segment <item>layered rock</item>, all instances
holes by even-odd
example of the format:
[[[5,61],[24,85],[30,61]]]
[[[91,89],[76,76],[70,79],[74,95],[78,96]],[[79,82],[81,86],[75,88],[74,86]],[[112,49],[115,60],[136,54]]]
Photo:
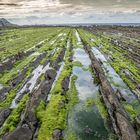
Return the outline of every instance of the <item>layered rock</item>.
[[[11,111],[12,110],[5,108],[7,109],[0,110],[0,127],[1,127],[5,120],[9,115]]]
[[[85,49],[89,55],[92,62],[92,67],[95,71],[100,81],[100,90],[101,92],[110,117],[115,133],[117,134],[120,139],[125,140],[136,140],[137,138],[137,136],[133,127],[132,124],[131,124],[128,116],[124,109],[120,103],[117,96],[116,95],[113,89],[108,81],[100,64],[92,52],[91,53],[90,47],[86,46],[85,45]]]
[[[51,89],[53,83],[57,74],[55,69],[48,69],[45,74],[45,80],[41,81],[40,85],[38,89],[34,91],[33,92],[30,96],[30,99],[28,103],[24,114],[23,119],[21,122],[19,127],[15,130],[4,136],[4,140],[14,140],[10,138],[15,138],[15,140],[24,139],[28,140],[32,140],[37,129],[39,125],[39,123],[37,119],[36,115],[34,111],[34,107],[35,109],[39,104],[41,100],[46,101],[49,93]],[[61,53],[59,60],[59,61],[63,60],[62,56],[64,57],[64,53],[63,56]],[[25,134],[24,131],[27,131],[29,132],[27,134],[30,136],[25,137]],[[58,69],[60,68],[60,64],[57,68]],[[55,65],[54,66],[53,64],[54,68],[56,68]],[[19,135],[20,132],[20,137]],[[37,62],[39,62],[38,60]],[[25,130],[23,131],[21,130]]]

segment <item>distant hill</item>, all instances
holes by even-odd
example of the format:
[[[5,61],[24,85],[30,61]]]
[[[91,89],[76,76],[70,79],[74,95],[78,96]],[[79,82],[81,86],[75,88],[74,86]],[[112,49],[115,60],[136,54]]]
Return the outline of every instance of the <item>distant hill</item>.
[[[3,18],[0,18],[0,27],[12,27],[16,26],[18,25],[14,24],[11,23],[7,20]]]

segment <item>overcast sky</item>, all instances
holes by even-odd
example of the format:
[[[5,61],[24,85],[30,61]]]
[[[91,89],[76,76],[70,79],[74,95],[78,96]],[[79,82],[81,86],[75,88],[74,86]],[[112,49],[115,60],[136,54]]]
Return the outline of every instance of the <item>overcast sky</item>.
[[[4,18],[8,19],[14,23],[21,24],[19,25],[28,24],[48,24],[75,23],[140,23],[140,0],[0,0],[0,18]]]

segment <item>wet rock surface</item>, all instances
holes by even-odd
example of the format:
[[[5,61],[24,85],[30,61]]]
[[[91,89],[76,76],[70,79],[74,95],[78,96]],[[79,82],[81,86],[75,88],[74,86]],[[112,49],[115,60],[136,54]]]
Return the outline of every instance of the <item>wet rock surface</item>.
[[[140,65],[140,57],[139,53],[140,49],[136,46],[133,46],[128,44],[127,46],[126,43],[122,42],[123,41],[113,40],[112,38],[111,42],[112,44],[117,46],[124,50],[128,51],[127,57],[132,59],[133,60],[137,63],[138,63],[138,66],[140,66],[139,63]]]
[[[20,74],[11,81],[11,85],[14,87],[16,86],[22,81],[25,76],[28,69],[26,68],[24,68]]]
[[[119,90],[116,91],[116,96],[119,98],[117,99],[121,101],[125,101],[125,100]]]
[[[5,99],[6,93],[10,91],[11,89],[11,87],[3,87],[0,91],[0,101],[3,101]]]
[[[46,80],[51,81],[49,80],[54,79],[57,73],[56,72],[54,69],[49,69],[51,70],[47,70],[45,74],[45,76]]]
[[[10,115],[11,111],[10,109],[3,109],[5,110],[0,110],[0,126],[2,126],[2,125],[8,116]]]
[[[3,140],[31,140],[32,138],[32,132],[29,128],[23,127],[19,128],[18,128],[14,131],[4,136]]]
[[[48,69],[45,73],[45,80],[41,81],[40,85],[38,89],[33,91],[33,93],[31,93],[30,98],[30,99],[25,110],[25,113],[22,120],[21,121],[19,128],[18,128],[13,132],[9,134],[5,135],[5,140],[11,140],[8,138],[12,137],[16,139],[17,138],[19,138],[19,135],[18,135],[20,132],[20,137],[24,139],[24,137],[28,139],[29,140],[33,137],[39,125],[38,122],[35,112],[32,110],[38,106],[41,100],[46,101],[46,100],[51,89],[51,87],[55,79],[57,73],[56,72],[54,69]],[[24,126],[28,127],[28,129],[29,133],[27,133],[27,137],[25,137],[25,134],[23,130],[22,132],[22,130]],[[25,131],[27,131],[27,127],[26,130],[24,127]]]
[[[55,121],[57,126],[53,126],[53,129],[50,129],[50,140],[61,140],[65,138],[64,127],[59,126],[58,122],[65,122],[63,112],[67,111],[67,106],[69,106],[70,100],[74,101],[77,97],[73,100],[69,96],[75,89],[71,89],[70,78],[78,79],[74,81],[74,85],[80,100],[80,105],[72,108],[75,112],[70,112],[70,114],[75,115],[70,118],[66,118],[73,127],[71,127],[73,131],[79,138],[89,140],[94,139],[108,139],[109,134],[116,133],[119,140],[136,140],[138,135],[137,133],[140,127],[140,119],[138,115],[135,119],[133,124],[127,114],[131,115],[122,107],[125,102],[127,106],[127,99],[123,96],[123,92],[113,80],[113,75],[110,79],[106,79],[110,72],[106,67],[106,70],[103,69],[103,62],[95,56],[88,46],[83,46],[80,36],[88,42],[88,32],[85,32],[87,36],[87,40],[84,38],[84,31],[76,28],[71,33],[76,33],[75,40],[77,43],[77,47],[73,39],[69,30],[68,36],[65,40],[64,35],[61,39],[62,34],[51,36],[53,35],[48,36],[49,42],[51,49],[47,44],[45,47],[45,40],[41,42],[24,52],[20,52],[15,55],[5,59],[3,62],[0,62],[0,73],[5,74],[5,72],[10,71],[14,68],[26,57],[35,56],[24,68],[18,70],[17,73],[5,84],[9,84],[9,87],[5,87],[4,82],[0,83],[0,102],[2,101],[3,108],[0,112],[0,126],[2,131],[7,130],[0,137],[4,140],[36,140],[41,127],[39,123],[43,120],[42,117],[39,121],[36,115],[36,109],[42,100],[43,102],[43,110],[50,103],[57,101],[57,105],[52,112],[54,113],[57,108],[57,119]],[[139,64],[140,60],[139,56],[139,46],[132,45],[131,40],[129,44],[125,42],[121,41],[121,33],[117,32],[120,36],[120,40],[112,38],[107,36],[108,39],[104,41],[100,44],[96,44],[99,48],[104,49],[104,43],[109,43],[120,51],[121,49],[128,53],[123,55],[127,58],[131,58],[135,63]],[[54,92],[53,97],[51,94],[59,78],[65,67],[67,64],[67,59],[70,54],[69,62],[75,60],[80,62],[83,66],[78,66],[70,64],[68,67],[73,72],[68,76],[66,76],[61,79],[61,83],[59,83],[61,94],[58,87],[59,96]],[[140,87],[138,81],[136,81],[133,72],[126,67],[117,75],[125,76],[129,78],[132,82],[136,84],[136,89],[133,90],[140,96]],[[107,116],[107,118],[109,113],[109,118],[107,124],[101,113],[96,103],[90,103],[92,98],[96,99],[97,94],[104,105]],[[13,111],[21,100],[25,94],[29,94],[29,100],[25,103],[25,107],[19,110],[15,113],[16,117],[14,116]],[[109,49],[109,54],[104,55],[107,61],[108,59],[110,65],[117,60],[113,56],[113,50]],[[10,114],[13,118],[14,124],[7,124],[8,121],[4,122]],[[103,34],[96,33],[97,26],[95,29],[95,34],[101,37],[105,35],[104,31],[108,32],[104,27],[102,28]],[[97,39],[89,35],[89,44],[94,42]],[[69,45],[65,46],[60,43],[60,40],[65,41],[68,39]],[[119,28],[119,27],[110,27],[113,31],[114,35]],[[92,66],[91,66],[95,73],[93,75],[89,69],[92,60]],[[5,99],[11,102],[12,99],[12,105],[10,106],[5,103]],[[93,78],[97,78],[99,81],[98,85],[93,83],[96,79]],[[111,128],[109,133],[107,132],[108,122]],[[75,55],[74,57],[74,52],[77,52],[77,56],[81,59],[77,60]],[[54,59],[50,59],[56,54],[58,57]],[[10,132],[9,126],[15,130]],[[125,32],[129,32],[125,26],[124,28]],[[14,41],[14,36],[8,41]],[[138,33],[131,33],[133,37]],[[116,89],[111,85],[115,84],[117,88]],[[91,58],[88,61],[86,55]],[[15,89],[13,93],[8,91]],[[54,46],[58,43],[61,46]],[[71,46],[75,46],[73,51]],[[53,116],[48,119],[49,120],[53,119]],[[66,64],[64,59],[66,55]],[[140,43],[138,39],[136,43]],[[4,51],[2,47],[0,51]],[[6,97],[10,92],[10,96]],[[56,36],[61,37],[56,39]],[[66,51],[70,52],[67,55]],[[5,108],[6,105],[10,108]],[[50,53],[48,55],[46,50]],[[22,39],[21,37],[16,39]],[[10,97],[16,95],[16,97]],[[55,38],[53,41],[52,37]],[[87,55],[85,52],[86,49]],[[60,98],[56,97],[60,96]]]
[[[116,117],[118,126],[121,132],[121,135],[123,136],[121,136],[123,140],[133,140],[137,139],[136,136],[136,135],[133,128],[132,127],[128,120],[129,119],[125,117],[123,113],[122,115],[119,111],[117,113],[116,111],[116,115],[115,113]]]
[[[20,83],[24,78],[25,77],[29,67],[31,66],[32,67],[36,68],[39,64],[41,60],[45,57],[47,52],[43,53],[45,54],[42,54],[29,65],[22,70],[19,75],[15,77],[10,81],[10,85],[12,86],[8,87],[3,87],[0,91],[0,101],[3,101],[5,99],[6,93],[8,93],[12,88],[17,86],[19,83],[20,85]],[[17,100],[18,103],[23,96],[23,93]],[[26,90],[27,88],[26,92],[30,92],[29,91],[28,85],[27,87]],[[28,54],[28,55],[32,52],[27,52],[26,55]],[[19,56],[16,58],[20,58],[20,54]],[[28,80],[27,78],[27,80],[26,83]],[[28,78],[30,78],[29,76]]]
[[[16,105],[17,104],[20,102],[24,95],[28,93],[29,92],[25,92],[19,96],[15,101]]]
[[[110,116],[115,133],[119,136],[120,139],[125,140],[136,140],[137,138],[135,131],[128,117],[126,112],[124,110],[119,101],[117,96],[115,95],[114,91],[111,86],[109,82],[108,82],[106,77],[100,65],[100,64],[93,54],[94,53],[91,53],[90,47],[86,46],[85,45],[85,49],[88,53],[92,61],[92,66],[93,68],[96,72],[100,81],[101,86],[100,89],[101,92],[105,103],[108,110],[108,112]]]
[[[0,72],[4,72],[3,71],[12,69],[13,65],[11,61],[10,59],[10,61],[0,64]]]
[[[3,71],[8,70],[12,69],[12,68],[16,61],[23,59],[23,58],[28,56],[32,53],[34,52],[32,51],[27,51],[29,52],[24,53],[26,52],[20,52],[17,54],[13,56],[6,60],[4,61],[6,62],[2,62],[0,65],[0,72],[5,72]]]
[[[6,49],[4,48],[0,48],[0,52],[4,51]],[[1,32],[0,34],[1,36]]]
[[[68,90],[69,86],[69,84],[70,76],[67,76],[63,79],[62,84],[62,88],[64,91],[65,92]]]
[[[46,54],[46,53],[39,55],[39,57],[33,61],[30,65],[30,67],[36,68],[39,64],[42,59],[45,58]]]
[[[53,68],[54,66],[54,69],[58,70],[60,66],[60,64],[58,63],[62,62],[63,59],[65,54],[66,49],[63,49],[60,53],[58,57],[55,62],[54,62],[51,64]]]

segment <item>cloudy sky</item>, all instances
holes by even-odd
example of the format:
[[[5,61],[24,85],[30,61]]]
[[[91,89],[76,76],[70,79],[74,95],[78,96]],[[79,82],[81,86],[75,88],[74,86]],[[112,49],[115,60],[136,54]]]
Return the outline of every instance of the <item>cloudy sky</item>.
[[[48,24],[75,23],[140,23],[140,0],[0,0],[0,18],[5,18],[13,22],[21,25],[26,24]]]

